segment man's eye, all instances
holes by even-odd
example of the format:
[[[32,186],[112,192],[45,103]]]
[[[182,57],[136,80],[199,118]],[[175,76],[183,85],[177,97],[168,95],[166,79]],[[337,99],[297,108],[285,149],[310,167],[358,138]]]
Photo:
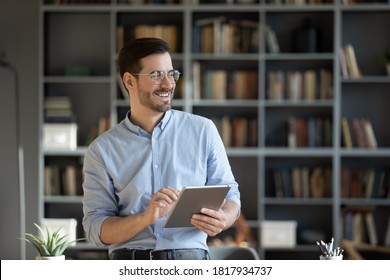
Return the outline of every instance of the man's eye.
[[[152,76],[153,78],[160,79],[164,77],[164,73],[161,71],[157,71],[153,73]]]

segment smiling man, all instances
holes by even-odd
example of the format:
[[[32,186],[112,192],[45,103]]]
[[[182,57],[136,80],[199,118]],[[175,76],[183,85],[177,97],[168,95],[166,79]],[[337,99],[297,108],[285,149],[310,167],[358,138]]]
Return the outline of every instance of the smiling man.
[[[109,245],[109,255],[111,259],[209,259],[207,243],[207,236],[214,236],[233,225],[240,213],[240,194],[221,139],[215,126],[210,120],[200,116],[172,109],[172,102],[177,81],[181,73],[173,68],[168,44],[163,40],[155,38],[141,38],[130,41],[121,51],[118,58],[119,71],[130,98],[130,110],[125,119],[95,140],[89,147],[85,156],[84,171],[83,225],[89,240],[98,246]],[[183,187],[194,185],[224,185],[231,187],[224,204],[219,210],[205,209],[191,217],[192,227],[172,228],[163,228],[168,213]]]

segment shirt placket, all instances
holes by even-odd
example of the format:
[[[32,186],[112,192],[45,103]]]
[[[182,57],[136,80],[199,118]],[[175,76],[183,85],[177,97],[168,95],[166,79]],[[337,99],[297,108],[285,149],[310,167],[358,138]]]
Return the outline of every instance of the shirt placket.
[[[159,126],[154,129],[151,139],[152,159],[153,187],[154,193],[163,188],[162,183],[162,172],[160,155],[159,150],[160,152],[160,145],[159,138],[161,134],[161,131]],[[164,220],[160,219],[154,224],[154,231],[156,239],[158,240],[162,233],[163,227],[163,221]]]

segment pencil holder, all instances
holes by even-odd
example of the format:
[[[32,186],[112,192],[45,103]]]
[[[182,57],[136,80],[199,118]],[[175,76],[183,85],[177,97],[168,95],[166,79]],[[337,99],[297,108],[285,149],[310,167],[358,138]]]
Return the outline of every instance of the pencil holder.
[[[333,256],[328,256],[320,255],[320,260],[343,260],[343,255]]]

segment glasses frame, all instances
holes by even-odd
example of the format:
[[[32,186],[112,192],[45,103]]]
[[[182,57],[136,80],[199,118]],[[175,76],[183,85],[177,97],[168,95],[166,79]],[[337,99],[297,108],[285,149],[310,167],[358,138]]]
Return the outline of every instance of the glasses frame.
[[[160,70],[155,70],[150,73],[130,73],[131,75],[138,76],[142,76],[146,75],[149,76],[155,85],[160,85],[167,76],[168,80],[171,84],[175,84],[177,83],[179,79],[181,74],[178,70],[174,69],[167,72],[166,74],[164,71]],[[153,77],[154,74],[158,73],[163,76],[161,77]],[[175,75],[177,76],[175,79]]]

